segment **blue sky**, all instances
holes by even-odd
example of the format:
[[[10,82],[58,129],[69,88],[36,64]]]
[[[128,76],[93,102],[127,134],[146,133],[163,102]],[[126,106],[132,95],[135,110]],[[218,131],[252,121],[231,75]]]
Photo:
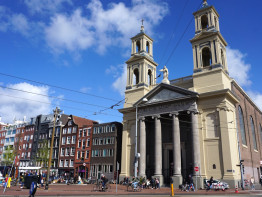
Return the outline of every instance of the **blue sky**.
[[[65,114],[72,114],[101,122],[122,121],[122,115],[116,110],[122,107],[123,103],[110,109],[114,105],[124,99],[125,77],[126,79],[125,61],[130,57],[131,45],[130,38],[140,32],[141,18],[145,20],[144,24],[146,33],[154,39],[154,60],[159,64],[158,71],[167,63],[170,79],[192,75],[193,67],[192,48],[189,41],[194,35],[194,21],[191,22],[184,36],[185,29],[193,17],[192,13],[198,9],[203,0],[131,0],[120,1],[98,0],[83,1],[63,0],[1,0],[0,5],[0,57],[1,61],[0,82],[0,114],[3,122],[11,123],[14,118],[22,120],[24,115],[28,119],[36,115],[50,113],[58,104]],[[208,0],[208,5],[214,5],[220,15],[220,30],[228,44],[227,51],[228,64],[230,75],[242,86],[261,109],[262,105],[261,50],[262,42],[261,9],[262,1],[256,0],[249,2],[242,0],[219,1]],[[176,45],[178,46],[171,57],[170,53]],[[76,92],[54,87],[54,86],[70,89]]]

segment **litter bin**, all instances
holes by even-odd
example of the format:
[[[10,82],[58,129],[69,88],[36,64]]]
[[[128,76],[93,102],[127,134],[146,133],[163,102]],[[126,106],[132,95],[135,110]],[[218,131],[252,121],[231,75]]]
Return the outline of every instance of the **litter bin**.
[[[32,183],[33,182],[38,183],[38,176],[34,175],[32,176],[26,176],[24,182],[24,186],[28,189],[30,189],[30,187]]]

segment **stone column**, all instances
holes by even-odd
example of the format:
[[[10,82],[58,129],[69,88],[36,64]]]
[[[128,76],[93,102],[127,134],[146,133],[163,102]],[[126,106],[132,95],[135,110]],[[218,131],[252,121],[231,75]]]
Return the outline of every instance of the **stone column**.
[[[174,187],[179,187],[180,184],[182,184],[181,167],[181,154],[180,137],[180,131],[179,122],[178,113],[174,113],[176,114],[171,114],[169,115],[173,116],[172,127],[172,134],[173,156],[174,169],[173,176]]]
[[[193,167],[197,167],[196,166],[200,168],[200,146],[199,137],[198,120],[197,113],[193,112],[191,112],[192,131],[192,143],[193,147],[192,145],[193,151]],[[194,172],[194,176],[196,174],[195,170]]]
[[[203,187],[203,181],[201,177],[199,176],[201,173],[201,166],[200,149],[200,142],[198,124],[198,116],[197,112],[191,112],[192,131],[192,139],[193,163],[193,168],[195,167],[199,167],[199,171],[197,172],[193,170],[193,177],[195,185],[197,181],[197,186],[198,188]]]
[[[153,117],[155,120],[155,170],[154,177],[159,179],[160,180],[160,184],[163,185],[162,165],[162,141],[161,128],[160,115],[158,116]]]
[[[145,119],[144,117],[139,120],[140,124],[140,141],[139,139],[140,147],[140,155],[139,172],[139,176],[141,177],[145,177],[146,175],[146,145],[146,134],[145,123]]]

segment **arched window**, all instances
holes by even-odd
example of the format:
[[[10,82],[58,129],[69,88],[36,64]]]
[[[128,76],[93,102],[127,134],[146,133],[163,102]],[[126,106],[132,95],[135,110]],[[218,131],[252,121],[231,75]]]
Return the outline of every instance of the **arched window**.
[[[204,29],[208,28],[208,19],[207,15],[203,15],[201,18],[201,25],[202,29]]]
[[[211,52],[209,48],[207,47],[205,47],[202,51],[202,57],[203,67],[210,66],[212,64],[211,57]]]
[[[149,68],[148,73],[148,85],[152,85],[152,72]]]
[[[148,54],[149,52],[149,48],[150,50],[149,46],[150,47],[148,40],[146,43],[146,50]]]
[[[215,113],[211,113],[207,115],[206,118],[206,136],[207,138],[211,138],[218,137],[218,127],[217,122],[216,115]]]
[[[221,49],[221,57],[222,65],[225,66],[225,59],[223,49]]]
[[[255,132],[255,128],[252,116],[250,116],[251,129],[252,133],[253,141],[253,146],[256,151],[257,149],[257,145]]]
[[[136,53],[140,52],[141,48],[140,44],[140,40],[139,40],[137,41],[136,42]]]
[[[241,107],[239,105],[238,109],[239,117],[239,121],[241,134],[242,144],[247,145],[246,140],[246,134],[244,122],[243,112]]]
[[[139,83],[139,72],[137,68],[135,70],[134,68],[133,81],[133,85],[135,85]]]

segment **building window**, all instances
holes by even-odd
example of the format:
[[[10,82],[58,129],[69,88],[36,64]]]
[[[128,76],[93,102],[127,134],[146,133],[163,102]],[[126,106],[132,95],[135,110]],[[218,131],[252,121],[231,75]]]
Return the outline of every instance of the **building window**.
[[[64,161],[62,160],[60,160],[60,165],[58,166],[63,167],[64,165]]]
[[[239,122],[241,134],[242,144],[247,145],[246,138],[246,134],[244,122],[243,112],[241,107],[239,105],[238,109],[239,115]]]
[[[65,162],[64,167],[68,167],[69,165],[69,164],[68,160],[65,160]]]
[[[72,136],[72,144],[75,144],[76,140],[76,136]]]
[[[72,160],[70,160],[70,167],[73,167],[74,165],[74,161]]]
[[[79,132],[79,137],[82,137],[82,129],[80,129]]]
[[[87,136],[90,136],[91,134],[91,128],[88,128],[87,131]]]
[[[139,72],[137,68],[135,70],[134,68],[133,75],[133,85],[137,85],[139,82]]]
[[[202,29],[207,29],[208,27],[208,19],[207,15],[203,15],[201,18],[201,23]]]
[[[103,157],[106,157],[107,155],[107,150],[105,148],[103,151]]]
[[[63,134],[66,134],[67,132],[67,128],[64,128],[63,130]]]
[[[73,133],[76,133],[77,129],[76,125],[74,128],[73,126]]]
[[[148,73],[148,85],[152,85],[152,72],[149,68]]]
[[[81,154],[81,160],[84,160],[85,152],[86,151],[82,151]]]
[[[64,148],[61,148],[61,152],[60,156],[64,156],[65,150]]]
[[[70,144],[71,140],[71,136],[68,136],[67,139],[67,144]]]
[[[90,139],[87,139],[87,147],[91,146],[90,145]]]
[[[90,158],[89,157],[89,151],[86,151],[86,159]]]
[[[81,146],[81,140],[78,140],[78,148],[82,147]]]
[[[251,128],[253,139],[253,146],[256,151],[257,149],[257,145],[255,132],[255,128],[253,120],[253,119],[250,115]]]
[[[66,133],[71,134],[72,132],[72,128],[70,126],[68,129],[68,132]]]
[[[205,47],[202,51],[202,61],[203,67],[206,67],[211,65],[212,63],[211,56],[211,52],[209,48],[207,47]]]
[[[68,146],[66,149],[65,156],[69,156],[70,150],[70,148]]]
[[[71,150],[70,156],[74,156],[75,154],[75,147],[72,147]]]
[[[87,135],[87,129],[83,129],[83,137],[86,137]]]
[[[80,151],[77,151],[77,159],[80,159]]]
[[[62,137],[62,145],[65,145],[66,141],[66,137]]]

